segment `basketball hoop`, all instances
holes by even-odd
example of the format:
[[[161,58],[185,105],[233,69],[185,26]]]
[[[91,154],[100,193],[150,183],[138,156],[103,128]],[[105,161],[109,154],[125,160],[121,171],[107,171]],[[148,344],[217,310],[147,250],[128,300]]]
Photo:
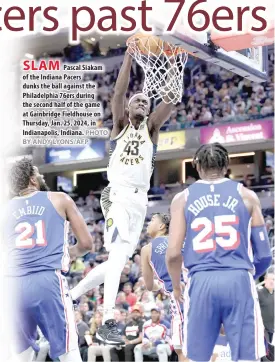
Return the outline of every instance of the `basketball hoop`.
[[[127,39],[128,52],[142,68],[145,75],[143,93],[150,98],[153,98],[157,100],[161,99],[166,103],[171,103],[176,104],[181,101],[183,90],[183,80],[184,70],[188,57],[188,53],[182,48],[168,43],[155,36],[142,34],[137,34]]]

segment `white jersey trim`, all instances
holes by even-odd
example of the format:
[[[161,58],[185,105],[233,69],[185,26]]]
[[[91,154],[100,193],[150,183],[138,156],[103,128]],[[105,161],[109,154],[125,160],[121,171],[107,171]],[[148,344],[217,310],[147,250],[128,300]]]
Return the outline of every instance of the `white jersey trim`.
[[[186,203],[189,195],[189,189],[187,187],[183,192],[185,201]]]
[[[242,196],[243,184],[239,183],[238,182],[237,189],[237,190],[240,195],[241,196]]]

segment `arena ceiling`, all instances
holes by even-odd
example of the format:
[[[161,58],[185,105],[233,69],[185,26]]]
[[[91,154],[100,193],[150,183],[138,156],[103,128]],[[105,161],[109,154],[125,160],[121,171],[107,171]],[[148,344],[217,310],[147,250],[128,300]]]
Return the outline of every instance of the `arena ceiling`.
[[[20,43],[20,50],[18,55],[21,59],[27,54],[33,55],[35,57],[40,56],[44,53],[53,53],[62,51],[68,44],[68,29],[62,29],[60,32],[51,36],[48,35],[38,34],[21,38]],[[87,36],[86,34],[80,41],[85,42],[88,44],[95,44],[98,40],[100,43],[100,47],[103,53],[108,50],[109,47],[114,48],[119,47],[125,45],[128,36],[118,35],[114,35],[108,34],[104,35],[96,33],[92,33]]]

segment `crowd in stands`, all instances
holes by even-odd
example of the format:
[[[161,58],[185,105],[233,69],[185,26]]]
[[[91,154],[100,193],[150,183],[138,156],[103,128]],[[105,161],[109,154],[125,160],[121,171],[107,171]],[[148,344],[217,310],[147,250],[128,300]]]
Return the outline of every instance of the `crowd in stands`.
[[[270,77],[268,82],[260,84],[254,83],[220,67],[214,64],[202,62],[193,58],[187,63],[185,71],[185,88],[181,103],[174,107],[171,117],[162,128],[162,130],[178,130],[186,128],[214,125],[218,123],[235,122],[242,122],[274,116],[274,72]],[[115,69],[103,75],[95,75],[91,78],[98,83],[98,99],[102,102],[104,111],[104,118],[101,122],[102,126],[111,125],[111,101],[112,93],[119,70],[119,67],[115,67]],[[137,91],[142,90],[143,80],[143,72],[139,67],[135,65],[132,70],[131,79],[127,96],[129,98]],[[200,65],[200,73],[191,78],[189,67]]]
[[[182,101],[174,107],[171,117],[162,128],[163,131],[167,130],[176,130],[217,124],[229,122],[244,122],[250,120],[257,120],[274,116],[274,53],[271,52],[268,59],[271,73],[267,82],[259,84],[243,78],[214,64],[205,62],[190,56],[185,68],[184,75],[184,90]],[[111,127],[112,123],[111,106],[111,99],[114,87],[119,71],[119,66],[115,66],[113,70],[104,74],[99,74],[87,73],[83,80],[93,80],[97,82],[98,86],[98,100],[102,102],[104,118],[98,122],[98,126]],[[73,46],[67,46],[61,54],[65,61],[75,62],[96,60],[103,56],[99,41],[94,44],[89,44],[89,51],[81,44]],[[134,62],[131,74],[129,88],[127,96],[129,98],[137,91],[142,90],[143,84],[143,70]],[[125,54],[126,47],[122,46],[114,49],[109,48],[108,51],[104,52],[104,56],[109,57]],[[194,76],[190,74],[194,67],[199,67],[200,71]],[[153,102],[152,109],[157,105]]]

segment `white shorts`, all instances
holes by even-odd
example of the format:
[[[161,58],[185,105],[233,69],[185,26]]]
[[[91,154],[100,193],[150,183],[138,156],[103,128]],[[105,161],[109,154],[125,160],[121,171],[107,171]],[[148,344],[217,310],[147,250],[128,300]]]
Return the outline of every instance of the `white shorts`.
[[[170,300],[171,320],[171,334],[172,344],[175,350],[176,349],[182,349],[183,343],[183,305],[181,305],[174,297],[172,292],[170,295]]]
[[[143,228],[146,215],[148,202],[147,193],[136,188],[108,185],[103,191],[101,197],[101,205],[104,217],[105,217],[104,246],[108,252],[116,242],[123,242],[124,246],[128,248],[127,254],[130,258],[133,254],[139,241],[141,233]]]

